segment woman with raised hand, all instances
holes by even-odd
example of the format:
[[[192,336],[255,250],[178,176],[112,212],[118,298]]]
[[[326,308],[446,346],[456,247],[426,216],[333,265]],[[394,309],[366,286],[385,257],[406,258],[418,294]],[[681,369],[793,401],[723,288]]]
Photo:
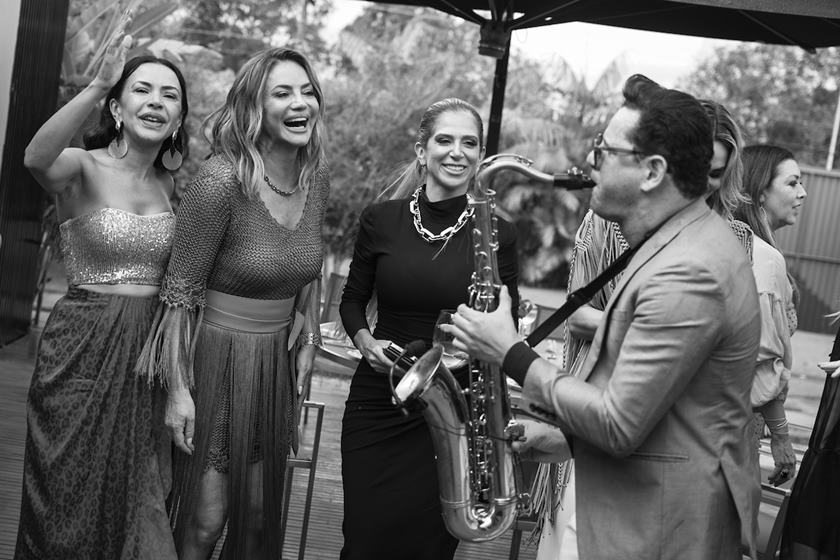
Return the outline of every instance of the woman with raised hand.
[[[781,228],[795,224],[807,194],[801,181],[801,171],[793,154],[785,148],[769,145],[748,146],[743,152],[745,201],[739,206],[735,214],[737,218],[747,223],[754,232],[753,271],[758,290],[762,322],[761,339],[751,394],[751,404],[771,433],[771,449],[775,467],[769,478],[771,484],[777,486],[794,477],[796,459],[790,439],[784,404],[787,395],[792,361],[791,337],[797,326],[795,287],[786,269],[785,259],[776,247],[774,232]],[[760,422],[756,434],[756,444],[761,431]]]
[[[415,158],[403,168],[397,180],[360,216],[360,227],[340,307],[344,327],[363,357],[353,376],[343,418],[341,446],[344,508],[342,560],[444,560],[453,557],[459,541],[449,534],[443,522],[432,438],[420,410],[404,413],[393,404],[388,375],[392,362],[383,351],[392,342],[403,347],[418,339],[430,345],[439,312],[467,301],[473,266],[473,251],[467,194],[474,186],[475,173],[484,153],[483,124],[475,108],[463,100],[451,98],[431,104],[421,118],[414,147]],[[513,296],[512,316],[518,307],[516,237],[512,224],[498,218],[498,260],[500,277]],[[365,308],[375,295],[379,312],[375,329],[368,324]]]
[[[171,62],[148,55],[125,60],[132,39],[123,35],[128,18],[124,18],[93,82],[55,114],[40,128],[26,150],[25,163],[42,187],[56,199],[61,250],[68,278],[69,292],[57,302],[44,327],[28,397],[27,427],[22,504],[15,559],[68,558],[176,559],[165,508],[169,476],[168,445],[161,447],[162,409],[156,406],[160,392],[133,371],[159,305],[158,292],[170,253],[176,223],[169,201],[175,187],[172,174],[188,144],[183,125],[188,111],[185,83],[181,72]],[[92,110],[104,99],[99,123],[84,136],[86,149],[67,147]]]
[[[324,100],[320,84],[308,60],[294,49],[274,48],[259,52],[240,68],[223,106],[209,116],[212,157],[205,162],[188,187],[180,204],[173,252],[160,295],[165,307],[156,333],[145,349],[141,369],[162,377],[169,390],[165,419],[177,449],[170,515],[180,560],[208,558],[227,525],[222,559],[280,559],[284,480],[289,449],[297,447],[298,391],[307,386],[320,336],[318,318],[320,275],[323,256],[322,227],[329,185],[324,148]]]

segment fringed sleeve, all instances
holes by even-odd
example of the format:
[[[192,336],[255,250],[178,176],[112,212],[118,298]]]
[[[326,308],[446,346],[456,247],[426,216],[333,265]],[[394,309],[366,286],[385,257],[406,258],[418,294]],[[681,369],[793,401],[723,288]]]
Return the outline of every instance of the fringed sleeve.
[[[200,326],[206,299],[206,291],[216,257],[225,235],[230,218],[230,197],[239,186],[232,166],[218,156],[206,161],[188,187],[178,209],[175,238],[170,261],[160,291],[161,307],[137,365],[137,371],[151,382],[157,377],[165,387],[194,387],[194,379],[192,367],[196,340]]]

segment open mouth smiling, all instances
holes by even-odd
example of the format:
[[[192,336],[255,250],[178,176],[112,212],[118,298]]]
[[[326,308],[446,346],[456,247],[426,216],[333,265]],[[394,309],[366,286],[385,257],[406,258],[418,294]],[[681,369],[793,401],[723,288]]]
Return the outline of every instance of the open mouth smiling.
[[[157,114],[151,113],[146,113],[139,116],[140,120],[150,124],[158,125],[166,123],[166,119],[162,116]]]
[[[283,121],[285,126],[293,130],[300,131],[304,131],[307,127],[309,119],[304,117],[297,117]]]
[[[457,174],[462,172],[467,169],[467,166],[462,164],[440,164],[443,168],[452,173],[456,173]]]

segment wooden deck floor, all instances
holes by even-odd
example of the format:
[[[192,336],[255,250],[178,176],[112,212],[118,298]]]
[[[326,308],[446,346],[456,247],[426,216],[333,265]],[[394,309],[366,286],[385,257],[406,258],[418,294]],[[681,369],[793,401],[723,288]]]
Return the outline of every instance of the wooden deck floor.
[[[319,360],[318,371],[313,381],[311,400],[325,403],[325,414],[311,509],[311,516],[305,551],[305,559],[337,559],[342,543],[341,526],[343,500],[340,473],[340,457],[339,444],[341,416],[350,381],[350,370]],[[12,559],[17,528],[20,500],[20,489],[25,431],[25,405],[26,393],[33,366],[36,337],[31,335],[0,349],[0,560]],[[289,521],[286,536],[285,558],[297,558],[307,474],[304,469],[296,470],[291,498]],[[479,545],[462,543],[456,556],[457,560],[484,560],[508,558],[510,550],[510,533],[496,541]],[[535,558],[535,547],[522,544],[520,558],[530,560]],[[310,442],[314,426],[314,417],[310,416],[304,436],[306,442]]]

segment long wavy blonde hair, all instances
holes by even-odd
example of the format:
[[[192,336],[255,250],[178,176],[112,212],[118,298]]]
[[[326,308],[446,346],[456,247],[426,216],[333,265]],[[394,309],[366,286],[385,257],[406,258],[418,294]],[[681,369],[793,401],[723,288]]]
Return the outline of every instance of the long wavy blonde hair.
[[[724,145],[728,151],[728,157],[721,180],[721,186],[707,198],[708,205],[724,218],[730,218],[740,205],[748,200],[743,193],[743,172],[742,151],[744,143],[740,128],[728,110],[722,104],[708,100],[699,100],[713,126],[714,140]]]
[[[320,83],[307,58],[298,51],[287,48],[272,48],[260,52],[245,63],[238,73],[228,93],[225,104],[210,115],[204,123],[213,125],[208,141],[214,154],[223,154],[234,164],[244,195],[251,197],[256,196],[259,184],[265,174],[264,163],[257,147],[263,132],[263,101],[268,76],[275,64],[280,61],[291,61],[301,66],[307,74],[319,104],[318,115],[309,143],[298,151],[298,163],[301,170],[297,183],[302,187],[308,186],[318,168],[326,164],[324,145],[325,141],[325,103]]]

